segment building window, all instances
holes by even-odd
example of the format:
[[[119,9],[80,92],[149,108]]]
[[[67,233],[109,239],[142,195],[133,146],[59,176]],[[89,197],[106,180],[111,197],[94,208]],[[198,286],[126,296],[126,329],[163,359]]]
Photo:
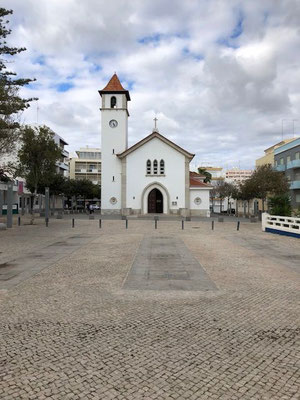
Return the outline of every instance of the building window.
[[[153,165],[153,172],[154,174],[158,174],[158,164],[157,160],[154,160]]]
[[[165,165],[164,160],[160,160],[160,173],[162,176],[165,172]]]
[[[295,159],[298,160],[300,159],[300,152],[296,152],[295,155]]]
[[[151,162],[148,158],[146,165],[146,171],[147,175],[150,175],[151,173]]]
[[[291,161],[291,156],[287,156],[287,163]]]
[[[113,183],[115,181],[115,177],[113,175],[112,179]]]
[[[278,164],[277,160],[275,160],[275,166],[279,165]]]
[[[111,108],[116,108],[117,104],[117,100],[115,96],[112,96],[110,101],[111,105]]]
[[[115,154],[115,152],[113,148],[112,150],[112,154]]]
[[[280,165],[284,165],[284,158],[280,158]]]

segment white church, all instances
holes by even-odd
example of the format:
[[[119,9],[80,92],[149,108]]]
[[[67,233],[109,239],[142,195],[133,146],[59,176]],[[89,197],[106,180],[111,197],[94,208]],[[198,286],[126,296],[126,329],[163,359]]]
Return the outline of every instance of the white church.
[[[185,216],[202,216],[209,217],[209,191],[213,188],[204,182],[205,177],[194,172],[190,172],[190,163],[194,155],[161,135],[155,127],[153,132],[131,147],[128,147],[128,102],[130,98],[129,91],[123,88],[116,74],[114,74],[108,83],[99,93],[102,99],[101,114],[102,181],[101,192],[101,211],[102,215],[113,214],[129,215],[160,214],[169,214]]]

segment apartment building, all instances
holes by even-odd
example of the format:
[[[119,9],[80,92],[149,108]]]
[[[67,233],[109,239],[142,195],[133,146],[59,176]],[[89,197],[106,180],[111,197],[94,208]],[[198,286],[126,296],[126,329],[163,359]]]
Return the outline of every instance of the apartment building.
[[[275,167],[277,171],[281,171],[285,173],[290,183],[290,188],[291,200],[292,208],[296,209],[300,207],[300,136],[299,138],[294,139],[288,143],[282,145],[274,150],[274,155]]]
[[[274,151],[281,146],[290,142],[294,140],[293,138],[289,138],[291,139],[286,139],[281,141],[274,145],[264,150],[265,155],[261,157],[256,160],[256,167],[263,166],[263,165],[272,164],[270,165],[274,166]]]
[[[204,169],[211,174],[212,178],[210,183],[214,186],[218,184],[220,182],[224,181],[225,177],[224,176],[223,169],[222,167],[206,166],[200,165],[202,166],[198,167]]]
[[[65,151],[65,146],[69,144],[62,138],[62,137],[57,134],[54,135],[54,140],[57,145],[61,148],[61,156],[60,160],[56,163],[57,167],[57,173],[59,173],[64,176],[67,177],[69,176],[69,165],[68,161],[69,157],[69,153],[66,149]]]
[[[231,183],[235,184],[240,183],[251,177],[251,176],[253,172],[252,170],[244,170],[237,168],[233,168],[231,169],[226,171],[225,176],[225,180],[229,183]]]
[[[77,157],[71,157],[69,160],[69,164],[70,178],[79,180],[80,179],[87,179],[91,181],[95,184],[100,185],[101,183],[101,150],[98,148],[92,148],[87,147],[81,148],[76,152]]]

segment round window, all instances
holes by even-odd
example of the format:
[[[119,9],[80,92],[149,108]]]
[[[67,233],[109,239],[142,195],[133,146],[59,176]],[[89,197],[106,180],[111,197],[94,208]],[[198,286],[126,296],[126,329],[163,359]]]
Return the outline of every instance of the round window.
[[[117,203],[117,199],[115,197],[111,197],[110,199],[110,203],[114,205],[115,204]]]
[[[194,200],[194,202],[196,205],[200,205],[201,203],[201,198],[200,197],[196,197]]]

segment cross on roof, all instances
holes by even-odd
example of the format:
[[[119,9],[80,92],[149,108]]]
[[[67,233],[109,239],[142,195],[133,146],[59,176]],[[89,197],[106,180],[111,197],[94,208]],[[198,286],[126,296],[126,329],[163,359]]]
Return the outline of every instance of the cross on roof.
[[[157,124],[158,118],[156,117],[152,120],[154,120],[154,127],[153,131],[158,132]]]

